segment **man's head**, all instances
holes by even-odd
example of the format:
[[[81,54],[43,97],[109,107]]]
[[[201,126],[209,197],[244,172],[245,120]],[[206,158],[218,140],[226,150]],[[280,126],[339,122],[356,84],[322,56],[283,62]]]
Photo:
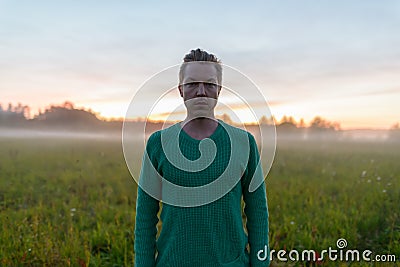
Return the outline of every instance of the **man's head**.
[[[199,48],[191,51],[183,58],[183,62],[179,71],[179,92],[185,101],[200,96],[213,98],[217,99],[222,86],[221,87],[222,75],[222,68],[221,61],[215,56]]]
[[[213,55],[202,50],[198,49],[192,51],[184,57],[184,62],[181,66],[179,74],[179,86],[178,86],[180,94],[183,99],[189,115],[192,116],[213,116],[213,114],[221,88],[222,72],[222,67],[219,60]]]
[[[185,71],[186,67],[191,64],[185,64],[185,63],[192,62],[212,62],[215,64],[209,64],[214,66],[216,68],[218,81],[218,85],[221,85],[222,79],[222,67],[221,62],[216,56],[198,48],[199,49],[193,50],[191,50],[190,53],[186,54],[183,59],[184,63],[183,63],[180,68],[179,75],[179,85],[182,85],[184,78]]]

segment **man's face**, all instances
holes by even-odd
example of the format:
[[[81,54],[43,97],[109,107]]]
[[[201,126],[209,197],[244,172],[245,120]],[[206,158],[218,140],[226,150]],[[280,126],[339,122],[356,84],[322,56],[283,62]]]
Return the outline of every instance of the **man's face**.
[[[183,73],[183,78],[182,83],[179,87],[180,94],[185,102],[185,105],[189,113],[199,116],[203,114],[208,114],[213,111],[217,103],[217,101],[221,87],[218,83],[217,72],[215,65],[212,63],[191,62],[185,66]]]

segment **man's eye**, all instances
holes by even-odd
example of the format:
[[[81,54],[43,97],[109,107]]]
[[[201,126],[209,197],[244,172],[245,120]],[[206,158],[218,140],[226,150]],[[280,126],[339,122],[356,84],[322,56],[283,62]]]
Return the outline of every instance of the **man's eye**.
[[[206,83],[204,84],[208,87],[213,87],[218,86],[214,83]]]
[[[190,87],[193,87],[198,86],[198,82],[192,82],[185,84]]]
[[[198,87],[200,83],[201,82],[191,82],[184,84],[188,87],[192,87],[190,88],[197,87]],[[206,88],[213,88],[217,86],[215,83],[211,83],[207,82],[208,83],[203,83]]]

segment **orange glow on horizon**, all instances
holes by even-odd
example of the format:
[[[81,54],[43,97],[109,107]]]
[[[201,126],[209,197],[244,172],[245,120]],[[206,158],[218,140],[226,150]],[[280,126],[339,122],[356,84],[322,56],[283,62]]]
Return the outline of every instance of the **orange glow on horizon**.
[[[314,110],[308,108],[307,104],[298,103],[277,103],[271,106],[271,112],[277,122],[281,122],[283,117],[292,117],[298,125],[303,118],[304,125],[308,127],[313,119],[318,116],[330,122],[336,122],[340,124],[340,128],[344,130],[357,129],[378,129],[380,130],[389,129],[399,121],[395,114],[391,117],[380,116],[371,112],[368,116],[356,116],[363,113],[361,111],[355,110],[350,113],[332,111],[329,113],[318,113]],[[74,102],[74,108],[93,112],[100,119],[106,121],[124,121],[127,108],[127,102],[113,102],[106,101],[104,102],[90,103]],[[254,118],[253,114],[249,113],[244,105],[236,104],[231,104],[231,109],[217,106],[216,111],[216,115],[228,114],[235,123],[257,123],[260,118]],[[170,102],[167,106],[162,105],[159,109],[154,109],[155,112],[149,115],[144,114],[134,118],[137,119],[143,119],[147,118],[154,121],[164,121],[168,119],[172,121],[184,120],[186,114],[183,106],[173,112],[168,112],[172,106]],[[30,108],[30,119],[39,113],[39,110],[43,112],[52,105],[59,106],[66,101],[62,101],[55,104],[50,104],[43,107],[37,105],[33,106],[28,105]],[[2,103],[3,110],[7,108],[6,103]],[[12,103],[14,107],[17,103]]]

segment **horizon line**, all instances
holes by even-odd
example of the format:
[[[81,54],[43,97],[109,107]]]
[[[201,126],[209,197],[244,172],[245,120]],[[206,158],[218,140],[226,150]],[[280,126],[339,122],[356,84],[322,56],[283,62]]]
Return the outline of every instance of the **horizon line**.
[[[34,119],[37,116],[44,113],[44,112],[52,107],[62,107],[66,108],[65,104],[70,104],[70,109],[80,110],[84,111],[89,112],[95,115],[97,119],[108,122],[123,122],[127,120],[138,121],[150,121],[154,123],[158,123],[162,122],[173,123],[180,121],[181,120],[175,120],[153,119],[149,117],[138,116],[130,119],[128,119],[123,116],[116,117],[114,116],[107,116],[101,115],[101,112],[96,111],[89,107],[75,105],[72,101],[67,100],[59,104],[49,104],[43,108],[39,108],[37,112],[33,114],[29,114],[29,117],[23,116],[28,120]],[[341,127],[341,121],[330,120],[329,118],[318,115],[314,115],[312,119],[306,123],[303,117],[296,119],[292,116],[284,115],[283,117],[289,118],[293,118],[295,123],[296,128],[307,128],[311,126],[310,124],[312,120],[318,117],[324,120],[329,123],[339,123],[339,130],[353,131],[358,130],[390,130],[398,128],[399,122],[394,122],[392,125],[384,127],[369,127],[371,126],[363,127]],[[262,124],[259,121],[252,121],[240,122],[232,121],[233,124],[256,125]],[[7,106],[11,105],[13,108],[18,107],[26,107],[30,108],[30,106],[17,101],[17,106],[13,106],[10,101]],[[276,121],[273,125],[277,126],[285,122]],[[302,119],[306,126],[298,127]],[[8,109],[4,109],[3,103],[0,103],[0,106],[4,112]],[[266,117],[268,119],[276,118],[272,113],[271,117]],[[164,113],[154,114],[152,115],[155,116],[163,115]],[[220,115],[216,115],[216,117],[223,115],[229,115],[225,113]],[[264,125],[270,125],[272,124],[268,123]]]

